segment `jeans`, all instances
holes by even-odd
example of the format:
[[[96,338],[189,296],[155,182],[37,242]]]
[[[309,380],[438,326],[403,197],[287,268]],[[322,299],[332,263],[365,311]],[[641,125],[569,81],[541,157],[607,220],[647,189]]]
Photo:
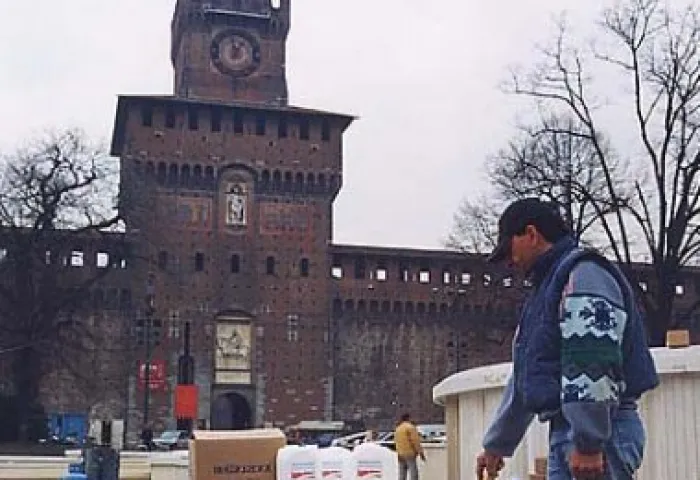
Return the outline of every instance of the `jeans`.
[[[617,410],[612,419],[612,436],[604,446],[605,470],[604,480],[632,480],[635,472],[641,465],[645,443],[645,435],[644,428],[637,410]],[[550,422],[550,449],[548,461],[548,480],[572,480],[573,478],[569,470],[568,457],[573,447],[569,425],[564,421],[554,421]]]
[[[399,468],[399,480],[406,480],[408,472],[410,472],[410,480],[419,480],[418,470],[417,465],[417,457],[404,457],[398,456]]]

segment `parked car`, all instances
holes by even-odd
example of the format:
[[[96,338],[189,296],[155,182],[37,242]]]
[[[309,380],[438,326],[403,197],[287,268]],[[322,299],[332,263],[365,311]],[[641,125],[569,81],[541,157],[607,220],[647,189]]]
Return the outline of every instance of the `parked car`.
[[[157,449],[162,450],[166,450],[187,449],[189,444],[189,435],[187,431],[181,430],[168,430],[163,432],[152,440]]]
[[[356,446],[364,442],[368,437],[368,433],[364,431],[358,433],[336,438],[332,441],[331,446],[338,446],[350,449],[352,449]]]
[[[420,424],[416,426],[421,437],[424,442],[435,442],[444,437],[446,437],[446,426],[443,424]]]
[[[375,443],[388,448],[395,451],[395,445],[394,434],[393,430],[388,432],[380,432],[377,437]]]

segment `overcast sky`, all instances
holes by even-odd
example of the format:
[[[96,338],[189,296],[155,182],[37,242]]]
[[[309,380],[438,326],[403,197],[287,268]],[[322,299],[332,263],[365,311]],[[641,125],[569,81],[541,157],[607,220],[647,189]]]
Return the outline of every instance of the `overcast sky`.
[[[607,1],[567,0],[344,0],[293,0],[293,23],[288,46],[288,75],[291,104],[358,115],[359,119],[346,133],[344,156],[344,187],[335,204],[335,242],[341,243],[438,248],[452,223],[452,216],[461,199],[483,189],[482,165],[486,156],[505,142],[512,131],[515,115],[524,106],[501,92],[498,83],[507,78],[508,66],[533,60],[534,43],[548,38],[552,17],[566,8],[578,24],[586,25]],[[79,126],[97,140],[110,140],[117,94],[172,94],[172,68],[169,62],[169,27],[175,0],[0,0],[0,150],[8,151],[42,130]]]

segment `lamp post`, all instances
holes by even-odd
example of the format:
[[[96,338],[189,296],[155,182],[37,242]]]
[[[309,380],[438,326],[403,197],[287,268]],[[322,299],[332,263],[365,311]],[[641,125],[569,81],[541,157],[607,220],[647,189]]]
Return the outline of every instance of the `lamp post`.
[[[144,429],[148,428],[149,418],[150,390],[151,345],[151,328],[153,316],[155,312],[155,287],[153,274],[149,274],[146,287],[145,329],[144,335],[145,349],[144,376],[144,402],[143,425]]]
[[[194,369],[195,371],[194,359],[191,354],[191,339],[190,322],[186,321],[184,327],[184,349],[183,354],[178,357],[178,378],[176,395],[179,395],[183,387],[194,385]],[[178,430],[184,430],[191,434],[194,426],[194,421],[197,417],[195,411],[184,412],[182,411],[177,411],[179,407],[176,401],[176,406],[177,426]],[[196,402],[194,409],[196,411]]]

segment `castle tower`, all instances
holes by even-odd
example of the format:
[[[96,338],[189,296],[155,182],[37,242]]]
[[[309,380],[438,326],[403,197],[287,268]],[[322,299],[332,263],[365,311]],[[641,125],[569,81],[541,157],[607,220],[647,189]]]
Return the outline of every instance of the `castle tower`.
[[[161,341],[153,348],[152,359],[165,370],[166,384],[151,396],[151,417],[174,426],[174,393],[185,322],[190,324],[199,404],[198,418],[213,428],[240,428],[271,423],[285,425],[333,417],[333,384],[329,334],[331,298],[329,247],[332,234],[332,204],[342,184],[342,135],[353,119],[349,116],[288,106],[284,64],[286,35],[289,29],[289,0],[226,0],[212,1],[178,0],[173,21],[174,96],[119,96],[111,153],[121,159],[121,209],[134,250],[132,291],[141,292],[150,277],[155,284],[156,327],[162,329]],[[136,379],[130,392],[130,436],[141,429],[143,403]],[[132,313],[137,322],[144,316],[140,308]]]
[[[262,102],[282,105],[287,103],[287,89],[285,69],[285,48],[290,25],[289,0],[273,2],[269,0],[178,0],[172,22],[172,35],[171,58],[174,69],[175,93],[181,97],[227,101]]]

